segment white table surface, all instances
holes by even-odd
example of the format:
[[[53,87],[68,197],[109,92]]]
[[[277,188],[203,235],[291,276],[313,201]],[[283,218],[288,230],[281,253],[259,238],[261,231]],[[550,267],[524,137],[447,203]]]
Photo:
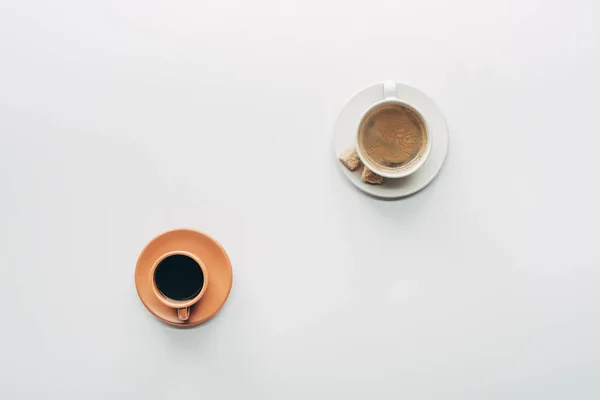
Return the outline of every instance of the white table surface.
[[[283,1],[4,1],[0,1],[0,298],[2,308],[0,396],[4,399],[511,399],[600,399],[600,210],[599,167],[600,9],[597,0],[549,1]],[[450,151],[443,171],[427,189],[403,201],[385,202],[365,196],[345,180],[331,154],[331,127],[345,100],[364,85],[393,78],[421,88],[438,103],[450,123]],[[168,229],[186,226],[210,233],[224,245],[233,261],[234,283],[230,298],[218,316],[197,329],[179,330],[160,323],[141,305],[132,282],[136,258],[150,238]]]

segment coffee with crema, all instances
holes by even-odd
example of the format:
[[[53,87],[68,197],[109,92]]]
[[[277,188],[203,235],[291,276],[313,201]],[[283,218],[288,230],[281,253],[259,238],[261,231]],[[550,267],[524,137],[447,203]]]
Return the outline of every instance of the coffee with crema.
[[[367,113],[360,123],[358,133],[358,145],[363,156],[369,159],[369,161],[383,169],[394,169],[408,165],[422,157],[427,147],[427,134],[425,124],[419,115],[409,107],[396,103],[385,103]]]

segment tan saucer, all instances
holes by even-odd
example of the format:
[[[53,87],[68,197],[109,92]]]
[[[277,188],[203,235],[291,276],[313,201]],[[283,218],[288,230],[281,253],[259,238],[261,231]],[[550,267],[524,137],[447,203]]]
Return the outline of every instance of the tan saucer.
[[[190,229],[178,229],[166,232],[154,238],[142,251],[137,262],[135,274],[135,283],[138,294],[142,302],[149,311],[162,321],[176,326],[191,326],[199,324],[213,317],[223,305],[228,297],[232,284],[232,270],[230,261],[223,247],[215,240],[206,234]],[[173,251],[185,251],[196,255],[203,263],[207,270],[207,288],[201,300],[191,307],[188,321],[182,321],[178,318],[177,310],[169,307],[159,301],[153,289],[150,277],[150,271],[155,262],[163,255]]]

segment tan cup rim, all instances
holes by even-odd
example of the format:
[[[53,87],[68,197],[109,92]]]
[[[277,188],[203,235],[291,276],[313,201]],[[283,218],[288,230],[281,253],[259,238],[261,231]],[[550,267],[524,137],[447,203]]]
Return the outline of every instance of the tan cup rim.
[[[174,309],[181,309],[190,307],[198,302],[203,296],[206,291],[208,284],[208,273],[204,264],[195,254],[185,251],[177,250],[175,251],[171,251],[164,254],[157,259],[151,268],[149,273],[150,285],[151,286],[155,296],[165,305]],[[204,275],[204,283],[201,290],[194,298],[184,301],[177,301],[166,298],[159,290],[156,284],[154,277],[155,270],[162,261],[168,257],[169,257],[174,255],[184,255],[194,260],[198,264]]]

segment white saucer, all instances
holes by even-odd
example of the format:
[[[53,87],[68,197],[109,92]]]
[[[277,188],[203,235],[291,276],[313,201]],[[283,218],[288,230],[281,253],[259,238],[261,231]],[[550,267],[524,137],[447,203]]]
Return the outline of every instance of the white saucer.
[[[448,151],[448,126],[444,116],[432,100],[419,90],[405,84],[397,83],[397,97],[415,105],[427,121],[432,140],[432,150],[427,160],[416,172],[405,178],[390,179],[385,178],[382,185],[373,185],[363,182],[361,178],[362,167],[354,171],[350,171],[341,164],[338,159],[341,153],[355,143],[356,128],[363,113],[369,106],[384,99],[383,88],[383,82],[365,88],[354,95],[345,105],[339,115],[334,127],[333,141],[336,161],[348,179],[361,190],[374,196],[385,198],[398,198],[410,195],[426,187],[435,177],[441,169]]]

